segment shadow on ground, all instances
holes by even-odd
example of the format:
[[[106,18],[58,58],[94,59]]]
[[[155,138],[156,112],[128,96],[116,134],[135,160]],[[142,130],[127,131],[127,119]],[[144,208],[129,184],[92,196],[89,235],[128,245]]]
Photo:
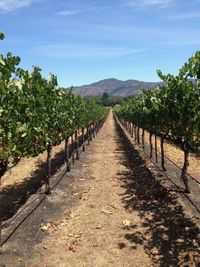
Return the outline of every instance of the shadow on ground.
[[[43,163],[38,163],[37,169],[33,172],[31,176],[26,178],[22,183],[14,185],[15,186],[8,186],[4,188],[1,192],[0,200],[1,204],[0,219],[2,220],[6,220],[13,216],[20,206],[24,204],[31,194],[33,194],[43,185],[46,173],[46,166],[45,162],[41,162]],[[61,167],[65,160],[65,155],[64,151],[60,151],[62,152],[57,153],[53,159],[52,160],[52,175],[55,174],[57,170]]]
[[[118,177],[122,181],[125,192],[121,197],[125,208],[130,211],[137,211],[141,219],[140,223],[131,225],[127,230],[125,237],[131,244],[132,249],[136,250],[138,246],[143,246],[146,252],[152,259],[154,263],[154,266],[178,266],[200,266],[200,252],[199,248],[200,244],[200,232],[193,222],[184,215],[182,207],[178,202],[175,194],[162,187],[159,182],[155,179],[147,168],[144,160],[139,153],[128,140],[120,126],[116,124],[116,129],[118,133],[118,148],[116,152],[118,158],[120,158],[120,163],[127,167],[127,171],[118,173]],[[119,157],[119,151],[121,152]]]
[[[18,210],[27,200],[31,195],[37,192],[40,187],[44,184],[45,180],[46,172],[47,168],[45,162],[41,162],[43,163],[38,163],[37,169],[33,172],[31,176],[26,178],[22,183],[16,184],[3,188],[0,193],[0,221],[7,220],[13,216]],[[61,151],[56,154],[52,160],[51,165],[51,174],[54,175],[60,168],[64,164],[66,159],[66,155],[65,151]],[[74,149],[70,143],[69,148],[69,152],[70,158]],[[81,145],[81,135],[79,138],[79,148]],[[85,141],[87,137],[85,134]]]

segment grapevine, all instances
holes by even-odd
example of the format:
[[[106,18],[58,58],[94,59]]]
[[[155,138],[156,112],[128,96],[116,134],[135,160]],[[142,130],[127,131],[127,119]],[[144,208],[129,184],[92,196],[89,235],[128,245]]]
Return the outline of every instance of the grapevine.
[[[140,142],[139,137],[139,131],[141,127],[143,130],[143,136],[146,129],[150,134],[150,157],[152,157],[152,133],[156,136],[160,136],[161,142],[161,162],[163,170],[165,170],[164,161],[164,140],[168,138],[175,140],[180,143],[184,152],[184,163],[182,169],[181,178],[185,185],[185,190],[188,194],[190,190],[187,177],[187,171],[189,164],[189,153],[191,149],[200,152],[200,82],[200,51],[197,51],[179,71],[179,75],[175,76],[171,74],[165,75],[159,70],[157,71],[158,75],[163,81],[166,84],[154,90],[144,90],[141,95],[135,97],[131,97],[125,100],[122,106],[116,110],[118,116],[131,123],[137,128],[136,134],[138,143]]]

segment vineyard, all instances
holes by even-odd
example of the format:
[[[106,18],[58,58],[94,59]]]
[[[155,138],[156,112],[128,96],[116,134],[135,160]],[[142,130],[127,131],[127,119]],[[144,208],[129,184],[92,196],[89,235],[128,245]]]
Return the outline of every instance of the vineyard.
[[[124,101],[124,105],[117,110],[117,115],[124,120],[123,123],[128,128],[135,133],[135,139],[140,144],[140,139],[144,148],[144,139],[145,131],[149,132],[150,153],[150,157],[152,157],[152,153],[153,143],[152,136],[155,135],[155,149],[157,155],[157,136],[160,136],[161,148],[161,153],[162,159],[161,161],[162,169],[165,170],[164,159],[164,140],[169,140],[181,146],[184,152],[184,165],[183,165],[181,177],[184,182],[186,193],[190,193],[187,176],[189,150],[200,152],[200,68],[200,51],[197,51],[180,70],[178,75],[174,76],[170,74],[164,76],[160,70],[158,70],[159,77],[165,82],[165,86],[152,90],[145,91],[139,96],[135,98],[129,98]],[[140,131],[142,131],[142,136],[140,137]]]
[[[9,52],[5,57],[1,54],[0,59],[0,70],[1,78],[0,91],[1,95],[0,118],[0,180],[6,170],[16,164],[22,157],[29,156],[36,156],[45,150],[48,152],[47,162],[48,167],[46,181],[46,190],[48,193],[49,187],[49,183],[51,159],[51,151],[53,146],[60,143],[65,139],[66,145],[66,162],[68,162],[68,144],[70,136],[75,137],[77,143],[77,135],[80,131],[84,137],[84,130],[87,129],[87,134],[91,129],[96,127],[99,122],[106,116],[106,110],[96,104],[94,100],[86,100],[78,96],[73,95],[70,90],[68,91],[57,87],[57,77],[50,73],[48,80],[41,75],[41,68],[34,67],[32,73],[16,67],[20,61],[19,57],[14,56]],[[1,32],[1,40],[5,36]]]
[[[197,51],[180,70],[178,75],[164,75],[159,69],[158,74],[165,84],[153,90],[144,90],[140,95],[124,99],[122,105],[114,108],[102,107],[94,98],[86,99],[72,93],[72,89],[58,88],[57,77],[51,74],[45,79],[40,68],[35,66],[30,72],[19,67],[20,58],[9,52],[5,55],[0,55],[0,170],[1,189],[0,224],[1,242],[0,266],[65,266],[69,267],[94,266],[141,266],[200,266],[199,248],[200,241],[199,221],[200,217],[199,184],[199,170],[189,167],[189,159],[193,161],[193,168],[199,168],[200,138],[200,51]],[[181,180],[185,187],[183,192],[170,169],[170,161],[178,168]],[[39,169],[35,168],[40,157],[43,161]],[[4,33],[0,32],[0,40],[5,39]]]

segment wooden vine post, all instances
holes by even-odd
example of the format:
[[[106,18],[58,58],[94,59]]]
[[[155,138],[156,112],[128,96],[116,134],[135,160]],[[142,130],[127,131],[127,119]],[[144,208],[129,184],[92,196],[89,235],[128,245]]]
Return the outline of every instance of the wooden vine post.
[[[71,138],[71,146],[72,150],[71,148],[72,153],[71,151],[72,159],[72,164],[74,165],[75,164],[74,153],[74,138],[72,133]]]
[[[45,183],[45,193],[48,194],[50,193],[50,182],[51,172],[51,168],[52,152],[52,143],[50,140],[47,144],[47,159],[46,163],[47,167],[47,171]]]
[[[65,148],[66,160],[67,172],[70,172],[71,168],[69,161],[69,137],[68,137],[66,138],[65,139]]]
[[[85,143],[84,132],[84,128],[82,128],[82,150],[85,151],[85,146],[84,141]]]
[[[161,154],[161,166],[164,172],[165,170],[166,172],[165,164],[164,155],[165,157],[164,152],[164,139],[163,135],[161,135],[160,140]]]
[[[76,159],[79,159],[79,152],[78,147],[79,149],[79,143],[77,131],[75,133],[75,140],[76,148],[75,146],[76,152]]]
[[[145,130],[146,129],[142,128],[142,147],[144,150],[145,146],[144,138],[145,136]]]
[[[186,193],[190,193],[190,190],[188,182],[187,173],[188,168],[189,164],[189,147],[187,143],[188,142],[184,142],[183,146],[184,156],[184,162],[181,174],[181,177],[184,183],[185,187],[185,191]]]
[[[153,147],[152,140],[152,132],[150,132],[149,136],[150,150],[150,158],[152,158]]]
[[[157,137],[156,132],[154,136],[155,140],[155,155],[156,163],[158,163],[158,159],[157,146]]]

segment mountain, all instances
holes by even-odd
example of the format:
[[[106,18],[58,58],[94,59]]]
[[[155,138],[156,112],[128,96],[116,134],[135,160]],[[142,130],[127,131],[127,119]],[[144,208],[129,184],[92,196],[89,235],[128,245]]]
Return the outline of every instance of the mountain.
[[[111,78],[109,79],[105,79],[88,85],[78,86],[73,88],[74,93],[85,97],[86,96],[102,96],[104,92],[106,92],[111,96],[115,96],[126,97],[132,95],[138,95],[141,91],[141,89],[151,89],[155,88],[159,85],[162,85],[162,83],[156,82],[145,82],[136,80],[132,80],[122,81],[117,79]]]

